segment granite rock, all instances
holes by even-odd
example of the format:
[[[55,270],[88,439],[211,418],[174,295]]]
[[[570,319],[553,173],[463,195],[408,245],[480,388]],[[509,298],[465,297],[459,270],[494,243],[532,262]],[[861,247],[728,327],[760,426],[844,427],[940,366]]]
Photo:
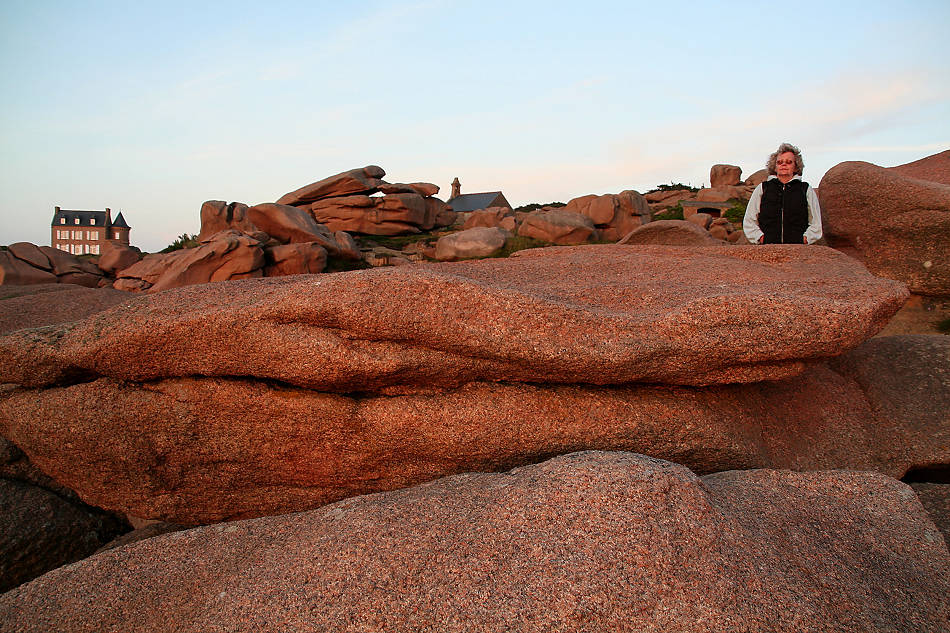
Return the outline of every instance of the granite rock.
[[[774,471],[725,472],[700,478],[681,466],[631,453],[576,453],[502,474],[464,474],[410,489],[352,499],[314,511],[201,528],[150,538],[54,571],[0,597],[0,632],[97,631],[402,631],[582,630],[587,631],[870,631],[943,632],[950,614],[950,557],[943,539],[908,486],[882,475],[844,471],[809,473]]]

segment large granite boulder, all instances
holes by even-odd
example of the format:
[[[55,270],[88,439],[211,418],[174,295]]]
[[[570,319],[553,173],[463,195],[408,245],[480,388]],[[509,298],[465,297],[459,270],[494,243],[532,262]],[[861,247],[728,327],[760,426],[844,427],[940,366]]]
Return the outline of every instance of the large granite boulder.
[[[480,227],[487,227],[491,228],[495,227],[502,228],[513,233],[517,228],[517,222],[511,209],[507,207],[490,207],[485,209],[479,209],[468,213],[463,225],[463,230]]]
[[[940,153],[917,160],[910,163],[889,168],[893,172],[905,177],[941,183],[950,186],[950,148]]]
[[[619,194],[589,195],[573,199],[568,202],[562,211],[578,213],[589,217],[594,224],[601,239],[615,241],[644,223],[650,221],[651,211],[647,200],[636,191],[628,190]]]
[[[819,186],[825,236],[831,245],[860,258],[873,274],[905,282],[914,294],[950,296],[950,185],[907,177],[898,170],[882,168],[866,162],[845,162],[835,166],[824,175]]]
[[[69,283],[93,288],[98,287],[102,279],[102,273],[94,263],[61,250],[46,246],[39,246],[26,242],[18,242],[8,246],[6,250],[0,250],[0,285],[28,285],[50,283]]]
[[[402,385],[453,386],[473,380],[509,380],[567,383],[615,384],[633,381],[699,385],[772,379],[799,373],[807,362],[839,354],[878,332],[909,296],[902,284],[874,277],[853,260],[829,248],[796,246],[707,248],[601,245],[525,250],[510,258],[348,272],[317,279],[298,277],[179,289],[101,313],[69,327],[0,337],[0,381],[36,386],[102,375],[137,381],[176,376],[250,376],[330,391],[369,391]],[[717,345],[720,336],[736,328],[756,345]]]
[[[327,250],[318,242],[298,242],[266,248],[264,252],[265,258],[264,276],[271,277],[289,275],[321,273],[325,268],[327,261]]]
[[[47,489],[20,481],[0,479],[0,592],[4,592],[60,566],[74,562],[91,554],[123,532],[129,530],[128,525],[112,516],[64,498]]]
[[[431,230],[437,226],[447,226],[455,220],[455,214],[444,202],[436,198],[424,197],[417,193],[395,193],[379,197],[363,195],[354,195],[318,200],[307,207],[313,218],[333,231],[346,231],[374,235],[393,235]]]
[[[559,208],[555,209],[532,211],[525,216],[518,228],[518,235],[532,238],[559,245],[577,245],[596,238],[597,232],[593,220],[580,213]]]
[[[233,230],[226,230],[212,236],[194,248],[177,250],[170,253],[149,255],[136,264],[121,271],[114,285],[116,289],[138,292],[152,292],[197,284],[238,279],[262,277],[265,264],[264,252],[260,242],[256,239]]]
[[[701,473],[766,467],[805,470],[841,468],[878,471],[898,478],[922,464],[950,463],[950,407],[950,385],[930,375],[941,374],[950,346],[948,337],[931,336],[922,341],[898,339],[887,344],[867,343],[837,360],[838,371],[821,364],[794,378],[750,384],[700,388],[641,385],[606,387],[476,382],[454,389],[423,389],[400,395],[332,394],[244,379],[184,378],[138,383],[107,379],[42,390],[15,389],[0,400],[0,432],[14,441],[42,468],[98,506],[140,517],[195,524],[308,509],[350,496],[402,487],[458,472],[498,470],[581,449],[629,450],[675,461]],[[894,388],[868,386],[868,376],[885,369],[878,383],[905,386],[912,395],[929,388],[932,403],[894,393]]]
[[[711,223],[711,217],[707,214],[697,214],[692,215],[690,220],[657,220],[644,225],[632,231],[623,237],[619,244],[665,245],[672,246],[723,246],[723,241],[715,238],[698,222],[706,223],[707,217]]]
[[[504,246],[510,234],[501,228],[493,227],[475,227],[444,236],[437,241],[435,251],[435,259],[442,261],[488,257],[500,251]]]
[[[120,271],[133,265],[142,259],[142,254],[138,249],[116,242],[107,241],[102,244],[101,253],[96,263],[99,269],[107,275],[114,276]]]
[[[710,187],[715,188],[723,186],[731,186],[740,184],[742,170],[739,166],[723,164],[716,164],[711,167],[710,172]]]
[[[266,631],[573,630],[598,631],[895,631],[941,633],[950,615],[950,557],[943,539],[909,487],[883,475],[844,471],[805,473],[766,470],[722,473],[699,478],[684,467],[633,453],[576,453],[502,474],[464,474],[414,488],[352,499],[313,511],[202,528],[150,538],[55,571],[0,597],[0,631],[22,633],[33,631]]]
[[[359,193],[368,195],[376,192],[385,183],[381,180],[385,173],[383,169],[375,165],[371,165],[363,168],[349,170],[310,184],[280,197],[276,202],[282,205],[301,206],[324,198],[342,196]]]
[[[0,333],[26,328],[31,328],[75,321],[133,299],[128,293],[108,288],[93,289],[71,284],[44,285],[19,286],[23,291],[12,296],[0,297]],[[37,292],[40,290],[55,289],[55,291]]]

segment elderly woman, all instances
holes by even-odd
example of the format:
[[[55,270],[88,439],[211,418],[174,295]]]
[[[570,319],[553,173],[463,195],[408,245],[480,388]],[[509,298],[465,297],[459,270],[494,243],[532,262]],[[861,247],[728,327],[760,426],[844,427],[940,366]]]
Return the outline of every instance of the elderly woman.
[[[815,191],[800,178],[804,167],[800,149],[788,143],[782,143],[767,161],[768,179],[756,187],[747,206],[743,223],[743,230],[747,239],[754,244],[813,244],[822,237],[822,231],[819,202]]]

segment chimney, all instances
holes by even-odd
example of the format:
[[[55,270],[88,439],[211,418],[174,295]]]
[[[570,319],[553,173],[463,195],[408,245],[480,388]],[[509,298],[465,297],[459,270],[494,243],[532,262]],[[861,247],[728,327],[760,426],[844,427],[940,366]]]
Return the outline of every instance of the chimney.
[[[456,198],[461,195],[461,185],[458,177],[456,177],[451,184],[452,188],[452,193],[450,199]]]

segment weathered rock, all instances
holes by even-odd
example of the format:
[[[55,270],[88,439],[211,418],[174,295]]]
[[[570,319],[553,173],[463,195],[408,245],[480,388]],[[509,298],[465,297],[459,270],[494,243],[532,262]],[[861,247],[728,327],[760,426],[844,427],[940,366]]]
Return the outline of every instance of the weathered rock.
[[[904,177],[897,171],[862,162],[844,162],[834,167],[821,179],[820,192],[824,232],[832,246],[859,257],[874,274],[905,282],[915,294],[945,296],[950,295],[950,185]]]
[[[512,210],[506,207],[491,207],[489,208],[476,210],[468,213],[463,225],[463,230],[479,227],[499,227],[514,232],[516,225]]]
[[[943,533],[945,541],[950,545],[950,484],[930,483],[912,483],[911,486],[939,530]]]
[[[709,232],[691,221],[685,220],[657,220],[649,223],[631,232],[620,241],[620,244],[665,245],[676,246],[722,246],[722,242],[710,236]]]
[[[326,268],[327,258],[327,251],[317,241],[307,243],[295,243],[277,246],[264,250],[265,262],[264,275],[268,277],[302,274],[313,274],[322,272]]]
[[[769,174],[767,169],[760,169],[752,174],[745,180],[745,184],[748,186],[754,187],[758,185],[767,180]]]
[[[144,540],[165,534],[182,531],[188,527],[166,522],[156,521],[139,528],[134,529],[113,539],[98,549],[96,553],[110,550],[122,547]]]
[[[416,193],[403,193],[376,197],[357,195],[318,201],[307,207],[316,221],[326,225],[331,231],[348,231],[373,235],[393,235],[405,233],[417,233],[421,230],[430,230],[436,226],[445,226],[454,221],[455,216],[442,201],[436,198],[426,198]]]
[[[200,210],[200,229],[198,238],[200,242],[207,241],[213,236],[223,231],[232,230],[242,233],[251,234],[258,230],[256,226],[248,217],[248,205],[238,202],[228,202],[217,200],[210,200],[203,203]]]
[[[350,170],[321,180],[284,195],[277,200],[277,204],[299,206],[329,197],[346,196],[352,194],[372,194],[379,190],[380,185],[384,184],[381,178],[385,175],[385,171],[377,166],[371,165],[363,168]]]
[[[37,246],[28,242],[19,242],[8,245],[7,249],[9,253],[33,267],[48,271],[52,271],[53,267],[47,255]]]
[[[448,261],[462,259],[488,257],[500,251],[504,246],[509,236],[505,230],[495,227],[475,227],[441,237],[436,243],[435,258],[441,261]]]
[[[929,633],[944,631],[950,607],[950,558],[942,538],[909,487],[885,476],[852,472],[795,473],[778,471],[727,472],[700,478],[681,466],[629,453],[586,453],[569,455],[503,474],[465,474],[407,490],[356,498],[308,513],[271,517],[168,534],[100,554],[0,596],[0,631],[226,631],[510,630],[663,631],[748,631],[887,630]]]
[[[0,285],[27,285],[49,283],[59,283],[56,275],[49,271],[31,265],[27,262],[16,257],[8,251],[0,251]]]
[[[120,272],[114,288],[122,290],[133,290],[135,285],[150,292],[191,285],[212,282],[261,277],[265,263],[263,250],[259,241],[232,229],[216,234],[195,248],[177,250],[166,254],[148,256],[138,263]]]
[[[130,294],[109,288],[93,289],[64,283],[58,292],[45,292],[41,293],[25,292],[20,296],[14,296],[0,300],[0,333],[26,328],[33,328],[79,320],[93,314],[130,300]],[[32,290],[37,286],[22,286],[23,288]]]
[[[821,364],[794,378],[750,384],[701,388],[636,385],[608,387],[473,383],[451,390],[426,389],[400,395],[344,396],[239,379],[185,378],[139,384],[109,379],[44,390],[9,391],[0,402],[0,432],[15,441],[38,466],[98,506],[137,516],[190,524],[308,509],[353,495],[401,487],[460,472],[498,470],[581,449],[631,450],[682,463],[699,472],[760,468],[872,470],[900,478],[917,465],[950,463],[948,408],[938,408],[950,398],[950,386],[929,374],[942,375],[950,339],[935,337],[895,355],[903,340],[881,344],[874,340],[834,361],[840,372]],[[876,374],[885,388],[869,388],[864,382]],[[912,396],[926,390],[934,405]]]
[[[50,570],[75,561],[87,556],[128,528],[112,517],[70,502],[43,488],[22,482],[0,479],[0,544],[0,592],[7,591]]]
[[[328,228],[317,224],[306,210],[291,206],[271,203],[264,203],[247,208],[247,218],[260,230],[284,243],[301,243],[318,242],[326,248],[333,249],[336,245]]]
[[[691,215],[685,220],[696,225],[705,230],[708,229],[712,221],[712,217],[710,214],[698,212]]]
[[[950,186],[950,149],[903,165],[888,168],[894,172],[905,177],[936,182]]]
[[[440,186],[430,183],[411,183],[407,184],[397,183],[384,183],[378,185],[378,190],[384,194],[403,193],[414,193],[426,197],[435,195],[440,191]]]
[[[142,254],[138,249],[122,244],[109,241],[102,243],[101,254],[96,263],[98,267],[103,273],[113,276],[118,272],[136,263],[142,258]]]
[[[591,218],[597,228],[601,238],[607,240],[617,240],[650,219],[651,211],[647,200],[636,191],[628,190],[619,194],[591,195],[584,196],[570,200],[562,210],[581,214]]]
[[[328,279],[293,278],[162,293],[91,317],[72,327],[0,336],[0,381],[36,386],[97,375],[136,380],[188,375],[253,376],[332,391],[371,390],[399,384],[456,385],[476,379],[609,384],[636,381],[700,385],[773,379],[801,372],[805,362],[839,354],[873,335],[898,310],[909,295],[901,284],[871,276],[859,263],[830,249],[787,246],[689,250],[677,247],[599,245],[573,248],[530,249],[510,258],[336,274]],[[723,328],[731,329],[742,323],[742,335],[757,345],[710,347]]]
[[[557,209],[543,211],[539,210],[530,212],[524,219],[518,229],[518,235],[537,239],[554,244],[567,245],[577,245],[596,238],[596,229],[592,220],[588,217],[579,213]]]
[[[354,260],[359,260],[361,255],[359,246],[353,237],[348,233],[344,231],[335,231],[333,235],[339,250],[337,255],[344,258]]]
[[[684,198],[691,198],[692,192],[688,190],[659,190],[661,191],[650,192],[643,194],[645,199],[648,203],[669,202],[670,204],[674,204]]]
[[[695,194],[694,199],[703,202],[727,202],[732,199],[740,199],[747,196],[745,187],[741,186],[722,186],[714,188],[709,188],[701,189]]]
[[[710,172],[710,187],[715,188],[725,186],[739,185],[741,181],[741,175],[742,171],[740,167],[734,165],[716,164],[711,167]]]
[[[726,228],[722,225],[714,225],[709,227],[709,235],[714,238],[718,240],[726,240],[729,234]]]

